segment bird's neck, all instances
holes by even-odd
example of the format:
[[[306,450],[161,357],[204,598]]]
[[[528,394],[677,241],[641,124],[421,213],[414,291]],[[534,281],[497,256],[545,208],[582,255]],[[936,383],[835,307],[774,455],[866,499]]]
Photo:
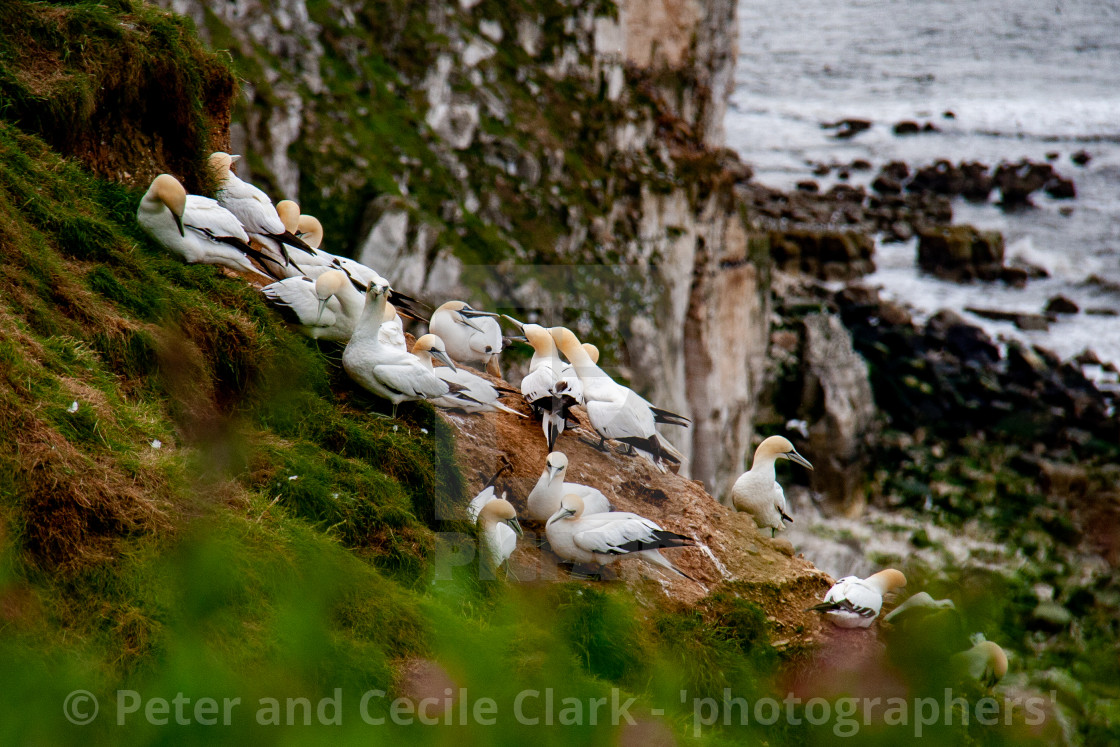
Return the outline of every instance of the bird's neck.
[[[387,301],[385,294],[378,294],[372,295],[367,293],[363,311],[358,326],[362,331],[372,333],[376,338],[376,334],[381,325]]]
[[[773,479],[776,474],[775,466],[776,460],[776,456],[770,455],[756,456],[751,467],[750,472],[756,474]]]
[[[365,301],[362,293],[355,288],[348,279],[335,294],[334,294],[343,308],[345,314],[351,318],[362,313]]]

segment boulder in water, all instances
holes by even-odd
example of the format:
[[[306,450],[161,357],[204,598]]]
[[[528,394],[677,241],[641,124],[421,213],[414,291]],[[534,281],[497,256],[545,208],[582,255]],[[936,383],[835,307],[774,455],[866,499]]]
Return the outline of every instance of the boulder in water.
[[[925,227],[919,229],[918,260],[921,269],[943,278],[959,282],[977,279],[989,281],[999,279],[1003,271],[1004,241],[1001,233],[992,231],[980,231],[969,225]]]

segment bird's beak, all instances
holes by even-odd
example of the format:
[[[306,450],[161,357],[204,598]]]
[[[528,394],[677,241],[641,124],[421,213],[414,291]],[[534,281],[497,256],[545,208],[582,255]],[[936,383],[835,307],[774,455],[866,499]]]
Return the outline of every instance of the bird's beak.
[[[315,326],[318,326],[320,323],[322,315],[328,304],[329,298],[325,299],[319,299],[317,318],[316,319]]]
[[[472,322],[470,318],[461,311],[459,313],[461,321],[466,325],[478,332],[482,332],[481,328]]]
[[[518,519],[515,517],[507,520],[507,522],[520,538],[524,535],[523,529],[519,523]]]
[[[517,327],[519,331],[524,332],[524,324],[518,320],[506,314],[500,315],[505,319],[510,322]]]
[[[235,163],[240,160],[242,156],[238,154],[232,154],[234,155],[230,155],[231,163]]]
[[[469,306],[466,306],[460,310],[460,314],[471,317],[498,317],[499,313],[479,310],[476,310]]]
[[[560,467],[548,466],[547,471],[549,475],[549,483],[560,473],[561,469]]]
[[[570,509],[564,509],[562,508],[555,513],[546,523],[546,527],[557,521],[568,517],[574,515],[574,511]]]
[[[439,350],[431,350],[430,352],[433,357],[449,366],[453,371],[457,371],[457,368],[455,364],[445,351]]]
[[[177,227],[181,237],[185,237],[185,233],[182,218],[178,213],[172,211]]]
[[[512,336],[504,336],[504,340],[508,343],[511,342],[515,342],[528,344],[529,342],[526,336],[522,335],[516,335]]]
[[[814,470],[812,464],[795,450],[793,450],[785,455],[787,459],[801,465],[810,470]]]

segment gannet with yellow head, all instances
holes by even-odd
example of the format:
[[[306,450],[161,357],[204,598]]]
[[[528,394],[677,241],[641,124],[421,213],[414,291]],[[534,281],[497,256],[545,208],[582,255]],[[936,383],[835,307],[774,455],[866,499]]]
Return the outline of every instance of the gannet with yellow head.
[[[552,452],[546,457],[545,468],[537,482],[527,498],[527,507],[529,516],[536,521],[546,521],[559,510],[563,495],[576,494],[584,501],[584,513],[588,515],[612,512],[612,505],[602,492],[592,487],[575,483],[565,482],[569,463],[568,457],[563,452]]]
[[[740,476],[734,484],[730,493],[731,504],[737,511],[750,513],[759,528],[771,528],[773,533],[784,528],[784,522],[794,521],[787,513],[787,506],[783,489],[776,480],[775,464],[778,459],[786,458],[812,470],[812,464],[798,453],[790,441],[782,436],[771,436],[763,441],[756,449],[751,469]]]
[[[616,383],[600,368],[595,364],[574,333],[563,327],[553,327],[550,332],[558,348],[571,363],[583,386],[584,401],[590,422],[601,438],[600,448],[606,439],[618,440],[635,450],[661,471],[665,471],[662,460],[678,464],[683,460],[683,455],[666,439],[658,434],[655,424],[662,423],[685,426],[691,422],[681,415],[657,408],[629,388]]]
[[[546,522],[546,535],[553,552],[562,559],[574,563],[604,566],[613,563],[621,557],[636,557],[685,578],[690,578],[659,553],[660,549],[692,546],[696,543],[692,538],[665,530],[649,519],[627,512],[585,514],[584,501],[578,494],[570,493],[563,497],[559,508]]]
[[[172,175],[160,174],[153,181],[141,200],[137,210],[137,220],[142,229],[163,246],[189,263],[217,264],[239,272],[245,272],[272,280],[269,276],[253,265],[249,257],[262,261],[268,259],[249,244],[249,237],[236,216],[219,205],[215,200],[197,195],[188,195],[182,184]]]
[[[906,585],[906,578],[900,571],[893,569],[886,569],[864,579],[854,576],[842,577],[827,593],[822,604],[816,605],[808,609],[825,613],[836,626],[846,628],[869,627],[878,615],[882,607],[884,594]]]
[[[493,412],[499,410],[523,417],[525,416],[501,403],[499,399],[504,393],[515,393],[510,389],[500,390],[481,377],[463,369],[455,367],[441,338],[433,334],[426,334],[416,340],[412,351],[428,369],[451,386],[452,390],[448,395],[431,401],[436,405],[449,409],[458,409],[470,413]],[[433,356],[450,366],[435,368],[432,363]]]

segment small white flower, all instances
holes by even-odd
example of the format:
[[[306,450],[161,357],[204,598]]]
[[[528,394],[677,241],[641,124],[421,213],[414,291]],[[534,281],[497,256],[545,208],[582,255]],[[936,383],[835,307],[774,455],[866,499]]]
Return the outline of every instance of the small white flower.
[[[290,481],[294,481],[297,480],[299,476],[297,475],[292,475],[288,477],[289,482]]]
[[[73,401],[69,407],[68,406],[67,412],[72,414],[77,412],[79,405],[77,401]]]
[[[162,446],[162,442],[158,439],[154,439],[149,443],[153,449],[160,449]]]
[[[428,434],[429,431],[425,428],[420,428],[421,432],[425,434]]]

